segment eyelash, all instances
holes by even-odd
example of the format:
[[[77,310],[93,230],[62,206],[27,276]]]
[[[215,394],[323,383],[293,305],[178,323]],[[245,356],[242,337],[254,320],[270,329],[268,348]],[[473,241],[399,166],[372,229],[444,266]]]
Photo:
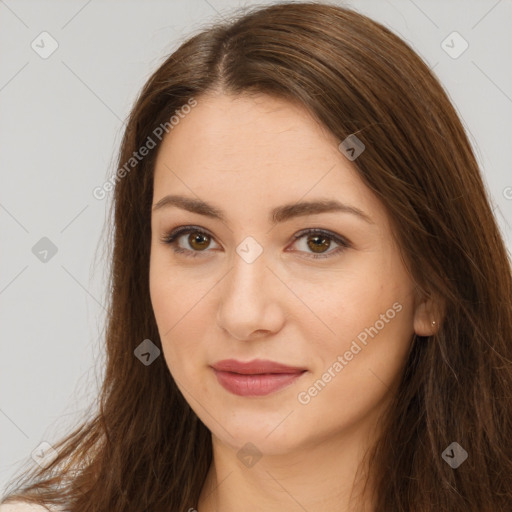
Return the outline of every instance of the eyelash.
[[[187,257],[202,257],[202,251],[192,251],[187,249],[176,247],[178,239],[183,235],[193,233],[197,233],[212,238],[214,237],[199,227],[191,226],[182,226],[168,233],[164,234],[161,239],[162,243],[172,246],[175,253],[183,254]],[[297,240],[311,234],[320,235],[332,240],[341,246],[323,255],[312,254],[306,258],[317,259],[328,258],[338,254],[351,247],[347,240],[331,232],[319,229],[309,228],[294,235],[294,239]]]

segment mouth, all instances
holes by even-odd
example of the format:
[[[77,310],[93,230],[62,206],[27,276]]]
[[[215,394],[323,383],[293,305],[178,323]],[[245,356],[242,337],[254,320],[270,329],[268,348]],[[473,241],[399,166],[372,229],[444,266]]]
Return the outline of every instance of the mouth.
[[[303,368],[285,365],[277,362],[261,360],[255,360],[248,362],[242,362],[234,360],[225,360],[214,364],[212,367],[218,381],[225,389],[233,394],[240,396],[262,396],[270,394],[288,386],[302,376],[307,370]]]

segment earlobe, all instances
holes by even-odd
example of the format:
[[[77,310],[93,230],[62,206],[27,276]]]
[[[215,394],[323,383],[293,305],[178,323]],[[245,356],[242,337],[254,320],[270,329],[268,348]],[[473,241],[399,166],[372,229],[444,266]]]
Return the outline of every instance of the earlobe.
[[[438,332],[440,323],[440,317],[439,308],[435,306],[434,302],[432,298],[424,298],[416,307],[414,317],[414,331],[416,335],[426,337],[434,335]]]

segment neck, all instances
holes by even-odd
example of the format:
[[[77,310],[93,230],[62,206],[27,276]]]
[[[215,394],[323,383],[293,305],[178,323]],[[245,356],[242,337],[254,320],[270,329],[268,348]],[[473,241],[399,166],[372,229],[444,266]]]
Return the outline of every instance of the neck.
[[[359,423],[350,429],[332,436],[328,440],[315,439],[299,446],[295,451],[282,454],[264,454],[249,468],[237,457],[238,449],[226,444],[212,434],[213,460],[200,496],[197,512],[231,512],[264,510],[268,512],[305,510],[311,512],[330,510],[340,512],[347,512],[357,505],[357,510],[371,511],[371,484],[363,491],[368,468],[363,458],[369,446],[369,431],[363,432]]]

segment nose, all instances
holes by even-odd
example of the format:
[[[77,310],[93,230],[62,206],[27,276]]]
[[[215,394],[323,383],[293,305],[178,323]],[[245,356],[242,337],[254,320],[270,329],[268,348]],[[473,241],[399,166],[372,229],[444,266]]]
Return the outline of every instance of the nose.
[[[284,285],[267,265],[264,251],[255,261],[249,263],[235,253],[233,267],[224,278],[217,311],[217,325],[234,338],[241,341],[267,336],[279,331],[282,327],[285,317],[283,298],[283,291]]]

